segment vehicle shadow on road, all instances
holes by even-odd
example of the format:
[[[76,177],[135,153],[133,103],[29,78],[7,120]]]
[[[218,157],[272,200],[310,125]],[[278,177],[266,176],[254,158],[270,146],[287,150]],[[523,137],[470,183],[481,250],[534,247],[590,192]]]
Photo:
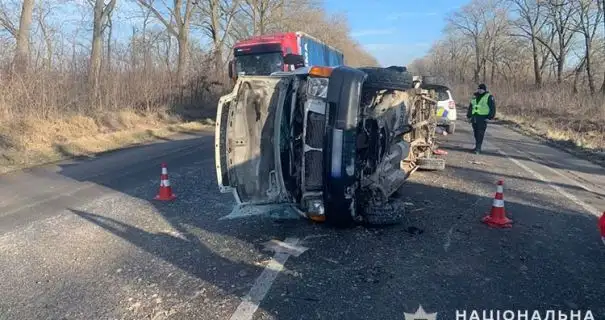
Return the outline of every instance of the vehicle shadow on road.
[[[198,237],[179,227],[176,232],[151,232],[119,221],[115,219],[100,215],[73,209],[69,209],[72,213],[84,219],[125,240],[148,253],[186,272],[191,275],[218,287],[227,293],[243,295],[240,288],[233,289],[231,278],[221,277],[221,274],[237,277],[238,273],[257,274],[261,268],[249,263],[227,259],[214,252]],[[145,274],[131,274],[132,277],[145,277]]]
[[[90,182],[118,192],[120,199],[119,205],[108,204],[93,210],[84,210],[76,207],[69,209],[72,213],[135,246],[138,252],[148,253],[200,281],[191,280],[188,294],[208,284],[231,298],[231,303],[239,303],[241,298],[248,292],[272,255],[271,251],[264,250],[263,243],[273,239],[283,240],[288,237],[303,238],[307,235],[317,233],[319,227],[307,221],[295,220],[281,220],[263,216],[249,219],[229,220],[218,220],[229,214],[235,203],[232,195],[219,193],[214,160],[214,141],[212,135],[203,135],[191,139],[159,143],[154,146],[146,146],[111,154],[106,157],[74,164],[61,164],[58,174],[83,182]],[[165,283],[165,289],[180,292],[182,285],[163,279],[172,269],[159,268],[150,270],[134,268],[132,273],[124,272],[121,276],[130,280],[142,277],[145,281]],[[178,198],[165,202],[152,199],[159,192],[161,167],[162,162],[167,163],[171,188]],[[158,233],[153,230],[162,224],[168,224],[168,233]],[[131,259],[125,256],[123,264],[132,264]],[[252,167],[243,163],[243,170],[248,170]],[[150,209],[142,209],[141,200]],[[151,260],[145,259],[145,263],[156,264]],[[232,313],[237,305],[231,305]]]
[[[232,194],[221,194],[217,189],[212,137],[205,136],[184,142],[165,142],[153,148],[179,143],[179,153],[157,156],[156,152],[137,151],[129,156],[141,158],[139,162],[125,167],[119,162],[127,157],[122,153],[81,166],[61,165],[60,174],[73,179],[95,183],[118,192],[124,204],[93,212],[72,207],[71,212],[115,235],[139,249],[232,296],[243,297],[265,266],[252,263],[266,261],[271,253],[262,251],[262,243],[275,238],[282,240],[290,236],[325,235],[306,244],[311,249],[288,263],[288,268],[300,276],[280,276],[260,308],[279,319],[333,319],[365,318],[369,319],[401,317],[402,312],[414,312],[420,303],[427,310],[453,314],[455,309],[563,308],[602,309],[600,283],[605,267],[602,262],[605,257],[597,237],[596,218],[563,208],[554,210],[513,202],[505,203],[515,223],[512,229],[490,229],[479,221],[489,210],[492,199],[475,192],[466,192],[438,184],[438,175],[426,174],[427,179],[411,179],[396,195],[409,204],[408,219],[404,224],[390,228],[371,228],[333,229],[326,225],[316,225],[304,220],[281,221],[262,216],[238,220],[218,220],[230,213],[234,203]],[[171,185],[178,198],[171,202],[154,201],[159,187],[160,165],[167,161]],[[131,278],[141,277],[156,281],[166,275],[164,268],[122,275]],[[169,235],[151,231],[157,221],[167,222],[173,230]],[[462,172],[457,167],[452,174],[471,175],[480,180],[492,179],[479,172]],[[153,210],[132,213],[135,203],[142,200]],[[178,291],[179,284],[165,280],[165,286]],[[199,288],[201,282],[193,282],[190,289]],[[419,229],[423,233],[411,232],[410,226]]]
[[[177,159],[170,163],[170,178],[178,198],[172,202],[156,202],[151,199],[157,192],[159,182],[158,163],[134,175],[108,181],[100,177],[91,181],[152,204],[159,215],[174,227],[176,235],[156,234],[134,225],[121,222],[119,218],[71,209],[75,214],[126,240],[139,248],[216,287],[227,294],[242,297],[264,267],[251,264],[250,257],[243,255],[239,261],[210,249],[209,242],[218,242],[214,248],[237,250],[253,248],[261,251],[260,244],[272,238],[283,239],[291,235],[325,234],[308,245],[311,249],[288,263],[288,269],[301,276],[281,275],[259,308],[279,319],[317,319],[317,314],[330,319],[362,318],[367,319],[388,318],[415,311],[420,303],[427,310],[453,315],[455,309],[535,308],[552,309],[558,306],[564,309],[574,306],[596,312],[600,302],[601,292],[595,284],[605,271],[601,262],[605,257],[597,243],[596,218],[563,209],[557,212],[507,201],[506,207],[515,221],[513,229],[493,230],[478,222],[489,210],[492,198],[453,190],[413,179],[401,188],[397,196],[412,205],[407,208],[408,221],[399,226],[378,229],[358,228],[338,230],[300,220],[278,222],[266,217],[255,217],[242,220],[217,220],[228,214],[234,203],[230,194],[221,194],[217,191],[213,160],[201,151],[192,155],[207,160],[197,164]],[[125,276],[157,279],[162,270]],[[254,245],[233,247],[228,243],[240,241]],[[481,175],[481,172],[463,173],[457,168],[450,169],[463,175]],[[422,230],[420,234],[410,232],[410,226]],[[256,255],[255,259],[261,261],[269,257]],[[234,282],[249,284],[232,288]],[[175,283],[166,283],[167,287],[176,288]]]
[[[511,229],[491,228],[481,222],[481,218],[488,214],[493,198],[455,190],[425,182],[438,180],[438,175],[428,174],[426,178],[411,180],[398,191],[398,197],[407,202],[407,220],[404,224],[389,228],[376,229],[358,228],[340,231],[335,235],[318,240],[311,250],[288,266],[299,274],[305,285],[301,288],[297,283],[297,278],[280,277],[262,306],[280,319],[386,319],[401,318],[402,314],[415,312],[420,304],[426,311],[439,313],[438,319],[455,319],[455,310],[468,310],[467,319],[472,310],[527,310],[540,309],[544,318],[545,310],[592,310],[594,315],[605,313],[599,283],[605,268],[602,262],[605,257],[598,236],[595,217],[571,211],[554,211],[512,202],[506,202],[506,209],[515,214],[508,216],[515,220]],[[410,227],[419,228],[422,232],[409,232]]]

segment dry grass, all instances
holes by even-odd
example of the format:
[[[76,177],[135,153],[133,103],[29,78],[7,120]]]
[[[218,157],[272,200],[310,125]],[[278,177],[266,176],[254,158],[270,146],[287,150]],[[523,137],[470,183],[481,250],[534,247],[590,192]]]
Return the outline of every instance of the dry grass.
[[[169,116],[164,113],[141,115],[131,111],[123,111],[113,115],[106,115],[96,118],[77,115],[60,119],[45,120],[30,118],[26,118],[15,122],[5,123],[0,126],[0,173],[68,158],[93,155],[102,152],[168,137],[180,132],[194,132],[211,129],[212,120],[183,122],[177,117]]]
[[[527,87],[501,86],[495,86],[489,89],[495,95],[497,106],[497,118],[516,125],[526,133],[539,136],[559,144],[561,146],[592,154],[600,158],[605,158],[605,98],[599,94],[594,96],[584,93],[573,94],[569,87],[552,86],[541,89],[527,89]],[[455,85],[454,90],[458,101],[465,105],[475,87],[474,85]]]
[[[207,63],[200,63],[197,70],[193,70],[183,86],[177,87],[172,80],[170,73],[154,70],[144,72],[121,70],[103,75],[98,100],[91,101],[86,80],[86,69],[61,72],[50,70],[42,70],[9,78],[0,78],[0,173],[73,157],[87,156],[165,137],[180,132],[187,132],[205,129],[211,124],[206,118],[213,117],[217,99],[226,89],[204,75],[209,73],[204,67]]]

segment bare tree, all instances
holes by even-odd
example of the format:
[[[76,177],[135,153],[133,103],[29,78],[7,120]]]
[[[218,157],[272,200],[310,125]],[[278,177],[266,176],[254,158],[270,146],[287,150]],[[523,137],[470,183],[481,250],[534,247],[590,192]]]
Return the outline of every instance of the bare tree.
[[[563,76],[566,60],[574,33],[571,27],[573,14],[575,10],[572,5],[573,0],[544,0],[546,8],[545,16],[548,21],[547,25],[552,29],[557,41],[556,42],[550,41],[542,35],[535,38],[548,49],[557,63],[556,74],[557,78],[557,82],[561,83],[563,80]]]
[[[10,35],[16,39],[17,35],[17,29],[10,15],[9,16],[10,9],[7,7],[5,2],[0,2],[0,26],[7,31]]]
[[[226,41],[231,31],[233,22],[237,13],[240,8],[240,0],[203,0],[197,4],[200,9],[195,16],[193,24],[196,26],[201,27],[212,41],[213,45],[214,60],[215,66],[215,70],[221,79],[224,72],[224,61],[223,50]]]
[[[596,3],[592,0],[577,0],[573,5],[576,11],[574,18],[574,25],[573,30],[582,35],[585,49],[584,54],[585,65],[589,86],[590,92],[594,94],[596,91],[594,76],[592,70],[592,61],[591,57],[592,53],[592,46],[596,32],[603,18],[603,12],[601,6]]]
[[[108,73],[111,73],[112,62],[111,59],[112,47],[112,43],[113,23],[112,16],[110,13],[107,18],[107,40],[106,61],[106,68],[105,68]]]
[[[89,85],[90,83],[92,101],[98,101],[99,95],[99,85],[102,61],[103,43],[103,36],[104,32],[107,27],[110,15],[111,15],[116,3],[116,0],[112,0],[106,5],[104,0],[96,0],[92,3],[93,0],[89,0],[93,6],[93,21],[92,46],[90,58],[89,77]]]
[[[485,28],[484,42],[486,47],[486,50],[484,59],[490,63],[490,79],[491,83],[494,83],[497,69],[499,68],[498,64],[505,46],[508,41],[508,37],[510,26],[507,8],[501,6],[503,3],[495,1],[491,1],[483,12],[483,17]],[[486,66],[484,63],[484,80],[487,80],[486,71]]]
[[[601,0],[603,1],[598,1],[599,9],[605,16],[605,0]],[[604,76],[602,85],[600,90],[603,95],[605,95],[605,76]],[[605,38],[605,18],[603,18],[603,29],[604,33],[603,34]]]
[[[178,56],[176,82],[178,86],[182,85],[184,78],[184,73],[187,67],[188,50],[191,19],[194,7],[194,0],[174,0],[173,7],[168,7],[169,17],[165,17],[153,4],[153,0],[137,0],[140,4],[151,11],[162,24],[166,27],[167,31],[177,39],[178,45]]]
[[[543,28],[547,21],[544,17],[542,13],[544,9],[544,4],[542,1],[520,0],[510,0],[516,7],[516,12],[520,17],[515,21],[515,25],[520,32],[519,34],[513,33],[513,35],[528,39],[531,42],[533,66],[535,83],[538,87],[542,85],[542,76],[544,64],[544,60],[540,61],[540,46],[542,46],[537,39],[539,33]]]
[[[13,71],[19,73],[25,72],[28,66],[30,49],[29,44],[34,5],[34,0],[23,0],[18,29],[13,29],[16,39],[16,49],[13,64]]]
[[[52,27],[48,24],[47,20],[53,9],[53,3],[45,3],[41,1],[37,6],[38,10],[36,15],[38,24],[40,28],[46,51],[46,56],[43,62],[43,68],[49,68],[52,66],[53,52],[54,48],[53,41],[52,37],[55,32]]]
[[[473,81],[478,82],[480,77],[480,73],[484,66],[486,46],[482,36],[485,26],[482,18],[483,14],[482,6],[475,0],[463,7],[461,11],[454,13],[452,17],[448,19],[449,26],[447,28],[457,30],[471,39],[473,48],[475,49],[475,64],[473,76]]]
[[[225,69],[224,62],[233,52],[232,45],[239,39],[252,35],[248,30],[255,29],[257,34],[287,31],[306,31],[345,52],[346,63],[354,65],[376,65],[376,61],[361,45],[351,38],[347,18],[341,15],[327,15],[322,8],[311,5],[314,0],[249,0],[247,4],[242,0],[130,0],[141,11],[127,13],[128,6],[119,6],[118,0],[27,0],[34,3],[28,40],[28,69],[35,69],[35,76],[19,81],[0,76],[0,123],[18,118],[50,119],[59,121],[67,114],[75,114],[99,124],[102,131],[119,129],[122,123],[114,118],[117,111],[137,110],[149,115],[168,110],[190,116],[191,109],[209,114],[216,103],[216,98],[231,87],[216,82]],[[0,75],[14,66],[19,32],[27,29],[19,27],[24,0],[0,0]],[[118,25],[121,30],[133,30],[128,38],[116,37]],[[248,17],[250,12],[255,16],[254,22]],[[193,75],[184,81],[188,71]],[[205,40],[211,40],[210,45],[204,45]],[[67,11],[67,16],[58,16]],[[176,79],[180,85],[175,87]]]
[[[270,24],[278,22],[274,17],[279,15],[279,10],[284,7],[285,0],[244,0],[241,5],[242,11],[248,18],[251,22],[252,32],[253,35],[263,35],[270,28]]]

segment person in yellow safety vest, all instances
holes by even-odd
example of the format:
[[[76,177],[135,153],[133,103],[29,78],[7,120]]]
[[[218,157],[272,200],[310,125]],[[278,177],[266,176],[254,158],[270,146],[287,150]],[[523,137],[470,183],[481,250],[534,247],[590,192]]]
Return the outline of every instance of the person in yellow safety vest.
[[[487,120],[491,120],[495,117],[496,109],[494,97],[487,89],[486,84],[480,84],[478,88],[470,102],[467,113],[467,117],[471,122],[474,133],[475,143],[475,148],[471,151],[477,154],[481,152],[482,145],[487,127]]]

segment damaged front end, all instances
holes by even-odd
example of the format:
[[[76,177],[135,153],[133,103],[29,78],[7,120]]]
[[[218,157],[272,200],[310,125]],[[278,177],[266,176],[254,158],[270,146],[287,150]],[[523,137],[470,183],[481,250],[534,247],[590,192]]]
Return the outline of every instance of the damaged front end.
[[[350,220],[355,211],[354,196],[356,179],[355,162],[355,141],[359,101],[350,97],[359,97],[364,74],[351,68],[334,68],[308,67],[291,72],[275,74],[270,76],[242,76],[238,81],[233,92],[220,99],[217,112],[215,151],[218,186],[222,192],[233,192],[239,205],[257,205],[283,203],[293,204],[301,215],[316,221],[324,221],[329,210],[338,215],[347,215]]]
[[[277,74],[270,76],[244,76],[240,77],[232,93],[222,97],[218,103],[215,142],[215,155],[217,179],[221,192],[232,192],[239,205],[292,204],[299,214],[317,220],[323,220],[325,212],[323,193],[324,178],[323,145],[326,121],[328,80],[325,74],[312,75],[299,69],[297,72]]]
[[[232,192],[240,205],[288,204],[305,217],[317,221],[326,221],[338,225],[349,225],[363,221],[383,223],[393,219],[396,209],[388,209],[389,198],[399,189],[416,167],[415,160],[425,149],[417,142],[430,143],[429,136],[422,136],[428,120],[418,115],[424,97],[402,79],[396,79],[391,71],[383,69],[368,71],[343,66],[335,68],[307,67],[291,72],[281,72],[266,76],[241,76],[232,93],[221,98],[217,109],[216,144],[216,165],[218,184],[222,192]],[[398,80],[384,83],[385,76]]]

